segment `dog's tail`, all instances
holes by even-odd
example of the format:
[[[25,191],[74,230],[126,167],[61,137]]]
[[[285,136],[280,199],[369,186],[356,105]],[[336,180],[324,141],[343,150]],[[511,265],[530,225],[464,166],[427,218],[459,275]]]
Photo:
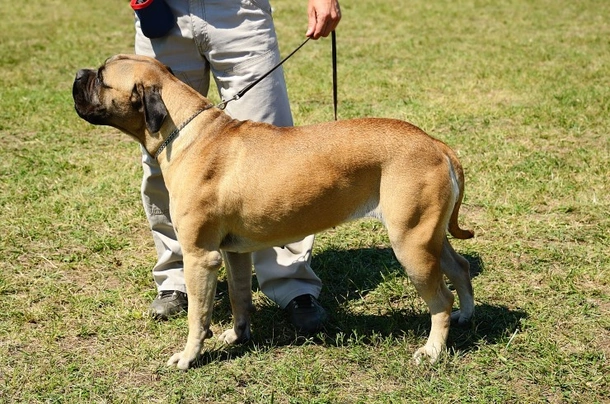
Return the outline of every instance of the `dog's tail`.
[[[452,149],[444,143],[440,142],[441,143],[447,157],[448,157],[452,178],[455,182],[454,184],[457,189],[457,197],[448,224],[448,232],[454,237],[460,239],[468,239],[474,237],[474,231],[469,229],[463,229],[460,227],[458,222],[459,212],[462,202],[464,194],[464,174],[463,169],[457,157]]]

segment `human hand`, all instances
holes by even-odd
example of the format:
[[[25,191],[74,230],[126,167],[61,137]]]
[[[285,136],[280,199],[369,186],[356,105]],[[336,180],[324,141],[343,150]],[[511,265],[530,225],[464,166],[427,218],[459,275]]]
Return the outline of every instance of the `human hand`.
[[[308,19],[309,21],[306,36],[315,39],[322,37],[327,37],[337,26],[341,18],[341,13],[338,0],[309,0],[308,7]]]

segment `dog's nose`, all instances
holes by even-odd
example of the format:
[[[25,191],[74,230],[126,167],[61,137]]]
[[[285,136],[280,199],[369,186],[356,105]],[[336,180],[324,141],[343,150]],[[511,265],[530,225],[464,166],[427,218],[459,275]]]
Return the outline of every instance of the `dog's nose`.
[[[79,81],[86,77],[90,70],[86,69],[80,69],[76,74],[75,81]]]
[[[82,101],[85,96],[85,90],[87,87],[87,78],[92,71],[87,69],[80,69],[76,74],[75,79],[73,83],[72,90],[73,97],[76,102]]]

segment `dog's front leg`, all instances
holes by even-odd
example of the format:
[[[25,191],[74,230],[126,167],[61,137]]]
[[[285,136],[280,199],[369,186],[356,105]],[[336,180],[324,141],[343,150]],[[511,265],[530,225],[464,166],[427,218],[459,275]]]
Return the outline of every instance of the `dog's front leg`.
[[[168,361],[169,366],[176,365],[179,369],[186,370],[195,360],[200,353],[204,340],[213,336],[210,327],[217,281],[218,271],[222,262],[221,254],[217,251],[198,251],[194,253],[184,253],[184,272],[188,298],[188,323],[189,329],[187,343],[183,351],[175,354]]]
[[[225,259],[229,289],[229,293],[233,316],[234,325],[232,329],[227,330],[220,336],[220,340],[228,344],[233,344],[245,342],[250,338],[250,313],[252,309],[252,262],[250,253],[243,253],[223,252]]]

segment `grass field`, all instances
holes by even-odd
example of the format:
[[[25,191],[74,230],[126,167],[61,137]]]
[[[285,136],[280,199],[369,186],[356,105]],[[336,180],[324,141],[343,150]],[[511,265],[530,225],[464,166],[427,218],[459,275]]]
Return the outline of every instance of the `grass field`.
[[[365,220],[334,229],[318,236],[312,265],[326,284],[320,299],[331,315],[325,333],[314,339],[297,339],[283,314],[257,290],[252,343],[230,349],[211,340],[197,368],[185,373],[165,366],[165,361],[184,343],[187,331],[185,317],[159,323],[144,314],[156,291],[150,273],[155,254],[139,198],[139,150],[135,143],[111,128],[94,127],[79,119],[72,108],[71,83],[78,68],[99,66],[111,54],[133,51],[132,16],[127,1],[79,2],[72,0],[31,1],[6,3],[0,21],[0,202],[3,216],[0,235],[0,402],[49,403],[166,403],[610,403],[610,4],[607,0],[407,1],[343,0],[339,31],[339,117],[383,116],[409,120],[457,150],[466,171],[466,196],[461,222],[478,233],[475,239],[452,243],[472,264],[477,311],[470,328],[450,330],[449,353],[436,365],[415,366],[410,356],[426,339],[430,321],[425,306],[394,259],[382,226]],[[285,67],[295,118],[299,125],[332,120],[330,40],[308,43]],[[284,54],[304,40],[306,1],[274,0],[275,18]],[[227,298],[218,302],[213,321],[216,334],[230,323]]]

